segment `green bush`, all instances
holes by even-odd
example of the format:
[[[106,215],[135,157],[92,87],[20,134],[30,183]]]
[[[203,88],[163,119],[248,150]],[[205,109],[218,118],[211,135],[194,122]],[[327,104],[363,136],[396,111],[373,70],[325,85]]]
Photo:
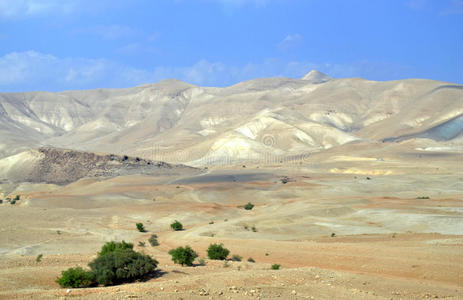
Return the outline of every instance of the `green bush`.
[[[36,258],[36,262],[38,263],[39,261],[40,263],[43,256],[43,254],[39,254]]]
[[[104,245],[103,246],[101,250],[98,254],[98,256],[102,256],[106,254],[114,252],[120,250],[132,250],[133,248],[133,244],[131,243],[127,243],[124,241],[120,242],[116,242],[112,241],[110,242],[108,242]]]
[[[179,221],[175,220],[176,221],[169,226],[175,231],[178,231],[183,230],[183,226]]]
[[[184,265],[191,266],[193,265],[193,261],[198,257],[197,253],[190,247],[188,246],[184,246],[186,247],[179,247],[175,249],[173,249],[168,252],[172,257],[172,261],[174,261],[174,263]]]
[[[224,245],[222,244],[211,244],[207,250],[208,256],[210,259],[219,260],[225,260],[229,254],[230,251],[222,246]]]
[[[280,264],[273,264],[271,267],[272,270],[279,270],[281,266]]]
[[[244,204],[244,209],[247,210],[252,210],[254,206],[251,202],[248,202],[245,206]]]
[[[145,247],[145,242],[141,241],[139,241],[138,244],[139,247]]]
[[[12,200],[19,201],[20,199],[20,195],[16,195],[14,199]]]
[[[56,279],[56,281],[61,287],[82,288],[91,286],[95,284],[95,279],[93,275],[90,271],[87,271],[80,267],[76,267],[74,268],[70,268],[66,270],[61,273],[62,276]]]
[[[233,261],[242,261],[242,256],[238,255],[233,255],[231,259]]]
[[[157,235],[156,234],[152,234],[150,238],[148,240],[151,246],[159,246],[159,243],[157,239]]]
[[[255,260],[251,257],[249,257],[247,261],[251,263],[255,263]]]
[[[146,231],[143,224],[141,223],[136,223],[136,226],[139,232],[146,232]]]
[[[16,200],[11,200],[10,204],[13,205],[16,203]]]
[[[143,279],[154,273],[158,263],[156,260],[147,255],[137,252],[132,249],[119,249],[99,256],[91,262],[89,264],[91,271],[95,277],[96,283],[103,285],[112,285],[135,281],[138,280]]]
[[[137,252],[133,250],[133,244],[122,241],[123,242],[108,242],[103,246],[96,259],[89,263],[90,271],[86,271],[80,267],[72,268],[62,272],[62,276],[55,281],[63,287],[87,287],[95,285],[111,285],[135,281],[144,279],[155,272],[158,262],[154,259],[147,255]]]

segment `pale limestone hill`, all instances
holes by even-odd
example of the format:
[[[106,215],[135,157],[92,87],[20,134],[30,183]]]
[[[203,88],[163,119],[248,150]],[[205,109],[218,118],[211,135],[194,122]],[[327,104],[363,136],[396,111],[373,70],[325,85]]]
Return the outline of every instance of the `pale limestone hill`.
[[[430,147],[460,151],[462,147],[463,86],[431,80],[413,79],[383,82],[370,81],[357,78],[335,79],[316,71],[311,71],[301,79],[279,78],[267,78],[255,79],[224,88],[200,87],[176,80],[168,80],[126,89],[104,89],[81,91],[12,93],[0,94],[0,155],[4,157],[26,150],[44,146],[136,156],[147,159],[200,166],[228,164],[240,164],[247,161],[259,161],[268,156],[295,156],[321,152],[351,143],[362,143],[366,145],[377,142],[392,143],[414,140],[419,147]],[[408,142],[404,151],[412,149]]]

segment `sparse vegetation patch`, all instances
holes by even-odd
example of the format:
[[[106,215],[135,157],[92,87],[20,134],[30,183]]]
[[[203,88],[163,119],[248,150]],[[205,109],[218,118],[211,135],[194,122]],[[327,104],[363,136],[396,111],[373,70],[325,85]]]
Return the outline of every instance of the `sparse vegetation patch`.
[[[211,244],[207,250],[208,256],[210,259],[219,260],[225,260],[229,254],[230,252],[229,250],[223,247],[223,244]]]
[[[80,267],[76,267],[74,268],[70,268],[64,271],[62,271],[61,276],[55,281],[62,287],[79,288],[83,288],[92,286],[96,284],[94,276],[92,272],[87,271]]]
[[[239,261],[237,262],[242,261],[242,257],[243,256],[237,255],[236,254],[232,256],[231,260],[234,261]]]
[[[128,243],[122,242],[108,242],[103,246],[96,259],[89,263],[90,270],[85,270],[81,267],[70,268],[62,272],[61,276],[55,281],[62,287],[83,288],[98,285],[114,285],[143,279],[154,273],[158,264],[156,260],[147,255],[137,252],[133,250],[133,244]]]
[[[193,265],[193,261],[198,257],[197,253],[189,246],[184,246],[186,247],[179,247],[175,249],[170,250],[169,253],[172,257],[172,261],[174,261],[174,263],[188,266],[192,266]]]
[[[140,232],[146,232],[145,228],[144,227],[143,223],[136,223],[137,230]]]
[[[245,206],[244,204],[244,209],[247,210],[252,210],[254,206],[251,202],[248,202]]]
[[[159,243],[157,239],[158,238],[156,234],[152,234],[150,238],[148,240],[151,246],[159,246]]]
[[[183,230],[183,226],[179,221],[175,220],[176,221],[169,226],[175,231],[179,231]]]

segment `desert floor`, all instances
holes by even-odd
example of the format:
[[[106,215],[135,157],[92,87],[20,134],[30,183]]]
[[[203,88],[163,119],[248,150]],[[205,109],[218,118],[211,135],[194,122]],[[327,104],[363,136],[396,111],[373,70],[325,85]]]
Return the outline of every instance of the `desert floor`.
[[[4,202],[0,207],[0,298],[48,298],[123,299],[127,298],[190,299],[421,299],[431,298],[463,299],[463,177],[451,172],[397,172],[389,175],[377,174],[369,175],[317,170],[296,166],[291,168],[246,166],[232,169],[208,170],[207,174],[184,178],[166,177],[130,176],[105,179],[84,179],[66,186],[24,184],[15,188],[22,198],[15,206]],[[151,255],[159,261],[160,275],[148,281],[111,287],[66,290],[59,287],[54,281],[63,269],[78,265],[85,267],[104,243],[111,240],[123,240],[135,243],[135,249]],[[223,243],[230,251],[243,257],[241,262],[206,261],[206,266],[183,267],[172,263],[167,252],[174,247],[189,245],[205,259],[207,246],[212,243]],[[168,225],[175,220],[181,221],[186,230],[175,232]],[[151,234],[158,234],[160,245],[152,248],[147,241]],[[139,233],[134,225],[141,221],[149,232]],[[249,211],[237,207],[249,202],[256,205]],[[281,270],[270,270],[271,264],[281,264]],[[38,254],[43,254],[42,261],[35,262]],[[139,241],[147,242],[145,247],[138,246]],[[250,256],[256,263],[247,262]]]

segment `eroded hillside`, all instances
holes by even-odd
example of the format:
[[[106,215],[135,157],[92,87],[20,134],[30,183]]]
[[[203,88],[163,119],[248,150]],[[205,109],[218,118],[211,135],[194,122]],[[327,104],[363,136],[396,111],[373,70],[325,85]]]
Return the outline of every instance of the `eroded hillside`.
[[[277,78],[261,78],[222,88],[197,87],[174,79],[127,89],[103,89],[83,91],[68,91],[57,93],[37,92],[0,94],[0,134],[2,138],[0,154],[4,157],[44,145],[72,149],[113,153],[175,163],[184,163],[197,166],[238,164],[248,161],[262,162],[268,156],[291,157],[321,152],[350,143],[360,143],[366,148],[373,148],[378,143],[400,142],[413,140],[413,145],[407,144],[405,151],[411,151],[416,148],[462,152],[463,86],[438,81],[413,79],[384,82],[375,82],[357,78],[335,79],[316,71],[311,71],[301,79]]]

